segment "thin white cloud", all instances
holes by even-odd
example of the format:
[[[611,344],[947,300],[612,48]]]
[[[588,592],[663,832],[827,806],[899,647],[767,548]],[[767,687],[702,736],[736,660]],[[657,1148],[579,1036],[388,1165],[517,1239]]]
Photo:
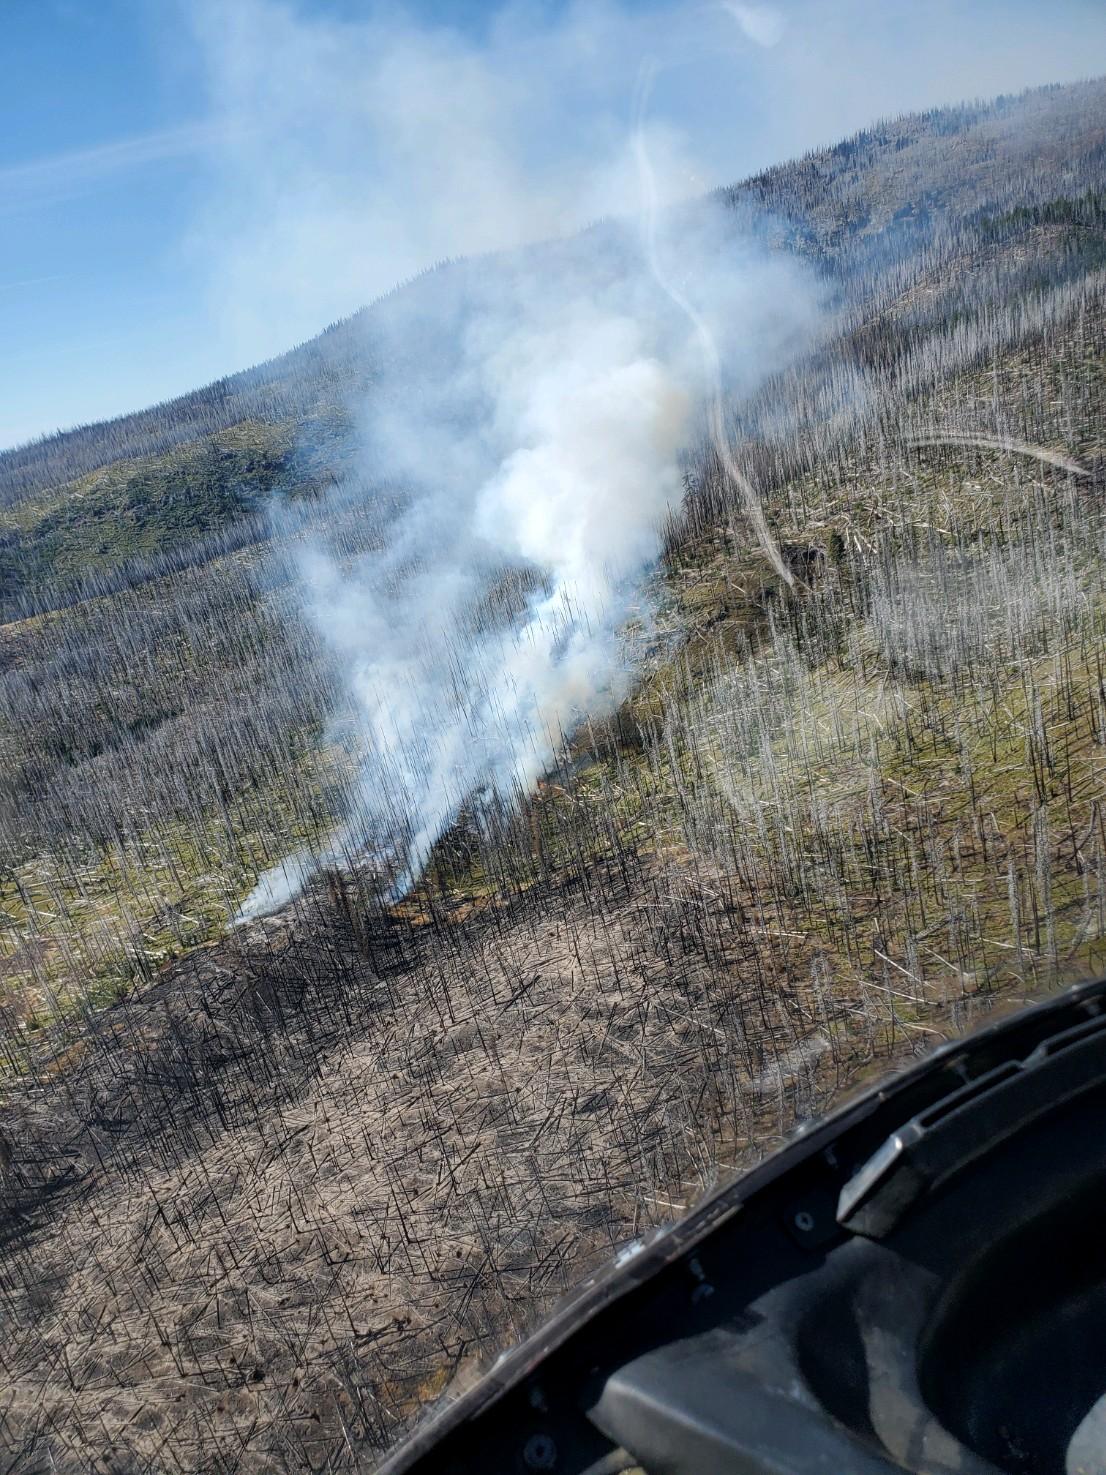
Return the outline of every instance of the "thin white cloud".
[[[8,281],[0,281],[0,292],[20,291],[65,279],[66,273],[52,273],[50,274]]]
[[[225,145],[228,131],[225,123],[200,121],[117,139],[90,147],[35,158],[0,169],[0,210],[31,207],[66,199],[88,192],[117,176],[158,163],[200,155]]]

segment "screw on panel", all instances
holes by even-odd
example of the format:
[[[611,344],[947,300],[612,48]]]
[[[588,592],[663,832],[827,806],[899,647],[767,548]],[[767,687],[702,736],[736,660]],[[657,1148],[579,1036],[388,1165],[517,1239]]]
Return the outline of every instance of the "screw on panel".
[[[531,1435],[523,1450],[523,1459],[528,1468],[536,1470],[549,1470],[554,1468],[557,1458],[556,1444],[549,1435],[542,1433]]]

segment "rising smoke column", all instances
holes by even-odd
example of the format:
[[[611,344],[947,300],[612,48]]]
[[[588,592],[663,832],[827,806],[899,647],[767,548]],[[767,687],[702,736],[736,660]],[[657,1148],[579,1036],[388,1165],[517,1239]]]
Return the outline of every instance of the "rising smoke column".
[[[381,548],[349,565],[317,546],[299,560],[307,613],[346,671],[366,750],[357,813],[320,861],[368,850],[393,877],[392,895],[402,896],[463,804],[479,795],[509,805],[528,793],[582,719],[605,717],[624,699],[631,680],[618,631],[641,606],[643,577],[659,555],[664,522],[678,511],[683,492],[683,452],[695,436],[717,440],[723,370],[715,339],[741,347],[737,378],[746,387],[771,370],[811,320],[811,293],[791,263],[771,259],[735,236],[731,225],[699,209],[669,224],[689,286],[677,296],[658,276],[658,218],[651,214],[646,232],[611,225],[503,260],[452,268],[387,304],[375,326],[384,359],[401,365],[398,382],[362,407],[365,467],[411,489],[408,504]],[[264,875],[239,915],[248,917],[273,908],[301,887],[315,861],[300,854]],[[529,593],[509,622],[473,615],[508,570],[522,570]]]

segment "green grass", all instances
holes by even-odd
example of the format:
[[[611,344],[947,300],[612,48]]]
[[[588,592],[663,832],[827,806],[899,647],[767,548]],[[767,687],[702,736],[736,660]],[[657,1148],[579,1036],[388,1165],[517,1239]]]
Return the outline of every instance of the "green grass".
[[[188,443],[162,455],[117,461],[74,482],[45,490],[0,512],[0,588],[8,599],[35,592],[51,581],[67,581],[114,569],[135,556],[160,554],[259,511],[273,494],[302,495],[327,484],[334,475],[325,456],[310,462],[295,452],[295,426],[254,421],[240,423],[203,440]]]
[[[80,855],[40,853],[9,869],[0,881],[0,1008],[25,1034],[115,1001],[135,987],[148,983],[173,959],[224,934],[229,921],[263,869],[290,849],[315,837],[303,814],[303,782],[321,799],[347,760],[336,749],[306,749],[296,784],[289,776],[257,783],[232,811],[213,806],[198,818],[169,823]]]

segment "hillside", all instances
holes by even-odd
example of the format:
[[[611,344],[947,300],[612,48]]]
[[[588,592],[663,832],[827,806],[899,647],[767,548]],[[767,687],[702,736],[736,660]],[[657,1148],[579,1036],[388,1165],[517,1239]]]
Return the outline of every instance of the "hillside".
[[[109,586],[148,575],[151,555],[164,555],[230,526],[238,544],[264,534],[249,518],[270,494],[302,496],[354,472],[354,431],[348,409],[351,399],[398,372],[379,324],[398,303],[410,318],[432,314],[436,279],[468,270],[466,263],[445,263],[286,355],[176,400],[111,422],[52,436],[0,454],[0,609],[13,613],[72,597],[73,585],[114,572]],[[992,243],[1026,286],[1033,269],[1036,213],[1054,206],[1045,274],[1048,284],[1103,264],[1100,212],[1106,82],[1094,81],[897,119],[719,193],[737,217],[824,270],[854,308],[864,314],[884,296],[907,299],[906,280],[949,279],[946,267],[982,242]],[[930,304],[938,327],[954,308],[951,298]],[[1015,285],[1002,281],[993,290],[1000,299]]]
[[[528,1325],[605,1257],[854,1086],[1002,1007],[1106,964],[1106,416],[1106,82],[1093,82],[893,121],[722,193],[734,227],[815,265],[832,309],[813,350],[726,409],[795,583],[790,590],[756,548],[709,444],[688,448],[685,503],[648,591],[654,613],[622,632],[636,681],[612,720],[583,724],[519,810],[465,810],[437,845],[419,885],[398,903],[360,855],[332,861],[290,906],[229,929],[257,874],[300,842],[323,850],[335,818],[357,806],[359,738],[342,669],[301,613],[290,555],[307,530],[351,557],[383,539],[404,488],[375,482],[367,520],[347,392],[399,395],[420,361],[385,361],[388,300],[278,361],[158,409],[0,456],[4,624],[0,626],[0,1004],[4,1113],[0,1135],[0,1451],[24,1471],[251,1471],[366,1468],[418,1408]],[[447,265],[409,285],[433,340],[442,275],[511,270],[494,260]],[[518,610],[525,573],[503,569],[488,622]]]

